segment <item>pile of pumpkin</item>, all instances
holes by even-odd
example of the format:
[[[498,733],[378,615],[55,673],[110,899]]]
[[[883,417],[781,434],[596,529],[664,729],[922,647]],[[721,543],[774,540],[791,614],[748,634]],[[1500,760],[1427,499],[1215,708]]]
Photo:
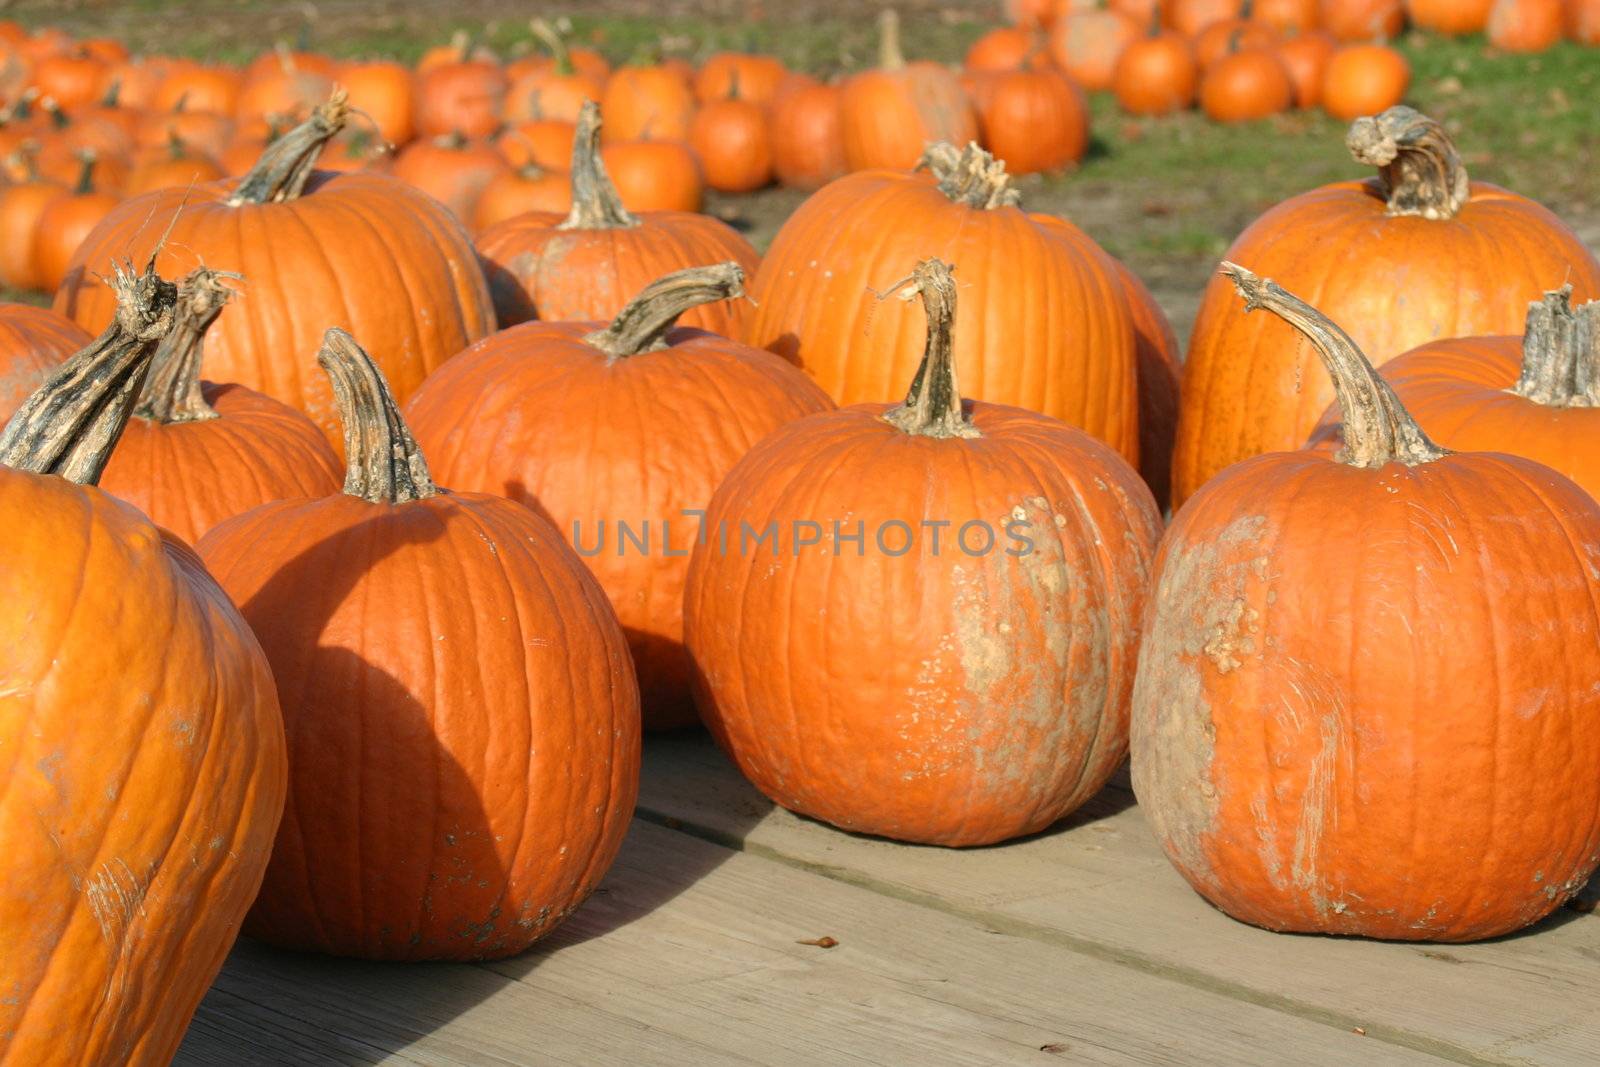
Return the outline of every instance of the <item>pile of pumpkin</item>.
[[[1088,90],[1112,92],[1123,109],[1133,115],[1165,115],[1198,106],[1211,119],[1227,122],[1256,120],[1297,108],[1320,107],[1335,118],[1349,121],[1401,103],[1411,79],[1410,65],[1402,54],[1382,42],[1396,37],[1408,24],[1447,36],[1486,33],[1491,46],[1507,52],[1539,52],[1567,37],[1590,46],[1600,45],[1600,0],[1014,0],[1008,5],[1015,25],[992,30],[972,46],[966,61],[969,69],[1008,69],[1024,64],[1052,63]]]
[[[627,209],[608,172],[597,107],[579,106],[567,211],[519,214],[471,243],[443,205],[389,173],[320,171],[354,114],[339,90],[262,150],[244,177],[143,193],[110,210],[74,252],[53,310],[0,308],[0,592],[0,926],[0,1028],[18,1062],[159,1063],[168,1059],[237,932],[299,949],[390,960],[490,958],[524,951],[591,894],[619,849],[639,786],[641,731],[704,723],[742,772],[775,802],[850,830],[951,847],[988,844],[1043,830],[1093,796],[1128,755],[1145,815],[1182,875],[1230,915],[1273,929],[1451,941],[1496,936],[1538,920],[1579,890],[1600,859],[1600,473],[1586,441],[1600,400],[1599,262],[1557,217],[1524,196],[1470,180],[1441,125],[1403,106],[1353,123],[1347,147],[1376,173],[1284,201],[1245,231],[1205,298],[1181,375],[1172,330],[1139,279],[1068,221],[1027,211],[1005,165],[974,144],[927,146],[917,169],[872,169],[828,182],[785,223],[764,259],[714,218]]]

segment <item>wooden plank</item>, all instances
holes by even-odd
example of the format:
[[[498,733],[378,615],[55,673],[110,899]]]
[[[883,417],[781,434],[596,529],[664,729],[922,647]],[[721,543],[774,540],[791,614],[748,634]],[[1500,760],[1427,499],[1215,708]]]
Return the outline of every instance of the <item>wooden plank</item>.
[[[182,1064],[374,1063],[797,1064],[1239,1064],[1288,1048],[1307,1064],[1437,1062],[1356,1034],[1115,965],[1008,932],[648,823],[637,823],[605,887],[546,943],[520,958],[483,965],[383,965],[322,959],[241,944],[203,1006],[178,1061]],[[831,949],[797,943],[824,935],[838,939]]]
[[[1333,1026],[1365,1028],[1370,1038],[1468,1063],[1590,1064],[1600,1052],[1600,1012],[1593,1011],[1593,992],[1600,987],[1600,917],[1565,910],[1533,931],[1493,943],[1461,946],[1387,944],[1349,939],[1276,935],[1235,922],[1207,905],[1170,868],[1124,786],[1109,788],[1084,811],[1050,833],[997,848],[963,851],[909,846],[847,834],[777,808],[749,786],[702,734],[650,739],[640,814],[764,856],[803,866],[847,883],[905,899],[1071,952]]]

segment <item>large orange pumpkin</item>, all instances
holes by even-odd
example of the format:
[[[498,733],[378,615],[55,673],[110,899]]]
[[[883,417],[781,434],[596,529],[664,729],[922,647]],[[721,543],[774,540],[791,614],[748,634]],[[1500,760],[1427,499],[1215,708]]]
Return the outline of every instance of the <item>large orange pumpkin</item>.
[[[907,62],[900,48],[898,16],[888,8],[880,18],[880,52],[878,68],[849,77],[842,84],[839,104],[841,132],[846,163],[853,170],[882,167],[908,169],[914,166],[928,143],[941,141],[964,145],[978,137],[977,117],[957,75],[930,61]]]
[[[1559,219],[1533,201],[1486,183],[1470,182],[1454,146],[1439,124],[1409,108],[1399,107],[1352,125],[1348,143],[1357,160],[1380,168],[1376,180],[1337,182],[1284,201],[1259,218],[1233,243],[1227,258],[1251,263],[1299,291],[1319,293],[1323,312],[1344,322],[1359,346],[1380,365],[1409,348],[1442,337],[1513,333],[1520,328],[1527,305],[1555,280],[1570,279],[1580,300],[1600,296],[1600,263]],[[1216,472],[1251,455],[1299,447],[1332,398],[1330,384],[1311,375],[1316,353],[1288,325],[1266,316],[1245,317],[1225,280],[1214,279],[1203,297],[1184,366],[1184,397],[1174,461],[1174,505],[1180,504]]]
[[[957,388],[954,343],[957,285],[947,265],[926,260],[909,279],[926,308],[924,355],[903,405],[867,404],[797,420],[763,440],[730,472],[713,497],[690,564],[685,595],[685,630],[702,717],[743,774],[778,804],[853,831],[950,846],[981,845],[1041,830],[1091,797],[1122,762],[1140,619],[1160,521],[1148,491],[1131,468],[1103,444],[1047,416],[999,405],[964,403]]]
[[[328,953],[387,959],[484,959],[516,954],[553,929],[592,892],[615,856],[632,816],[639,775],[639,710],[627,645],[603,591],[554,529],[524,505],[499,497],[437,489],[375,365],[347,334],[331,329],[319,358],[332,377],[346,418],[349,465],[343,494],[265,505],[219,526],[200,541],[199,553],[250,622],[267,653],[283,704],[289,744],[289,794],[286,815],[246,932],[270,943]]]
[[[477,238],[502,328],[534,318],[550,321],[601,321],[614,317],[634,294],[656,278],[674,270],[733,259],[752,273],[760,259],[748,242],[721,221],[703,215],[675,212],[647,212],[634,215],[623,208],[598,153],[600,110],[586,103],[575,141],[572,165],[572,211],[566,216],[548,212],[534,212],[505,221]],[[686,313],[684,323],[731,335],[741,326],[746,312],[739,308],[705,305]]]
[[[0,927],[6,935],[0,962],[0,1030],[8,1063],[163,1066],[172,1060],[187,1024],[231,946],[267,863],[285,792],[284,738],[270,668],[248,626],[190,549],[93,484],[121,431],[154,348],[172,321],[173,287],[150,273],[117,272],[112,279],[119,312],[106,332],[61,367],[0,434],[0,674]]]
[[[608,327],[582,323],[530,323],[496,334],[451,361],[412,399],[406,415],[437,476],[455,488],[504,495],[531,505],[571,541],[605,588],[628,638],[638,676],[645,727],[659,730],[696,723],[690,692],[689,664],[682,646],[683,582],[700,515],[725,474],[760,439],[787,422],[834,406],[804,374],[770,353],[675,323],[684,312],[699,304],[742,297],[743,271],[730,263],[672,273],[646,287]],[[623,408],[637,414],[619,423],[616,413]]]
[[[40,387],[55,369],[68,357],[89,345],[94,338],[73,322],[49,310],[22,304],[0,303],[0,428],[24,401]]]
[[[801,365],[841,404],[882,401],[915,371],[918,356],[905,339],[920,326],[915,309],[873,297],[910,263],[931,254],[955,265],[966,311],[956,326],[955,349],[961,375],[975,398],[1041,411],[1099,437],[1134,463],[1138,458],[1135,333],[1119,268],[1089,237],[1068,222],[1023,211],[1002,165],[971,145],[963,153],[943,144],[929,149],[929,172],[870,171],[842,178],[811,196],[778,231],[751,288],[755,305],[744,337]]]
[[[493,329],[493,308],[477,258],[461,226],[433,201],[397,179],[368,171],[334,176],[312,173],[320,149],[344,127],[345,99],[336,95],[300,127],[271,143],[252,172],[241,180],[152,193],[126,201],[87,236],[55,300],[55,308],[91,330],[103,328],[113,308],[95,277],[115,255],[149,255],[170,229],[157,261],[171,272],[185,274],[203,261],[237,270],[250,280],[247,297],[226,307],[207,337],[208,372],[214,380],[240,383],[301,409],[337,443],[338,426],[328,385],[312,364],[321,333],[330,323],[364,331],[398,394],[405,398],[441,362]]]
[[[1450,453],[1431,442],[1339,326],[1280,288],[1230,264],[1225,267],[1252,308],[1265,307],[1308,335],[1332,378],[1344,416],[1344,447],[1336,458],[1305,451],[1260,456],[1218,475],[1180,512],[1164,539],[1133,699],[1132,779],[1142,809],[1172,862],[1195,889],[1229,915],[1271,929],[1414,940],[1466,941],[1505,934],[1537,920],[1582,888],[1600,861],[1600,688],[1600,582],[1594,569],[1600,507],[1572,482],[1538,463],[1495,453]]]
[[[219,272],[201,267],[181,283],[172,329],[162,340],[152,360],[141,398],[99,483],[104,490],[138,507],[144,514],[191,545],[218,523],[269,501],[327,495],[339,490],[343,477],[340,461],[318,427],[296,409],[242,386],[200,381],[205,334],[233,292]]]

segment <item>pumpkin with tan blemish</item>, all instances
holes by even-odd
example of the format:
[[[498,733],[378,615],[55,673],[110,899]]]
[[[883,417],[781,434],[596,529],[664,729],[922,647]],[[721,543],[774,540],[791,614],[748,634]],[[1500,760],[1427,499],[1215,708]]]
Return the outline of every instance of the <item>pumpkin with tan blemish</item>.
[[[1600,610],[1600,505],[1566,477],[1527,459],[1492,453],[1452,453],[1432,443],[1340,327],[1281,288],[1229,263],[1224,268],[1251,308],[1265,308],[1304,333],[1327,368],[1344,415],[1343,448],[1333,457],[1306,451],[1271,453],[1237,464],[1210,481],[1178,514],[1163,543],[1133,698],[1132,777],[1141,808],[1172,862],[1197,891],[1233,917],[1270,929],[1408,940],[1467,941],[1503,935],[1539,920],[1581,889],[1600,862]]]
[[[1121,762],[1140,620],[1159,521],[1151,496],[1132,468],[1102,443],[1053,419],[1016,408],[961,400],[956,383],[954,337],[959,273],[934,259],[917,265],[907,292],[921,295],[925,311],[924,355],[903,405],[863,404],[798,420],[764,439],[727,475],[712,500],[689,567],[684,626],[702,718],[743,774],[776,803],[848,830],[948,846],[983,845],[1042,830],[1093,795]]]

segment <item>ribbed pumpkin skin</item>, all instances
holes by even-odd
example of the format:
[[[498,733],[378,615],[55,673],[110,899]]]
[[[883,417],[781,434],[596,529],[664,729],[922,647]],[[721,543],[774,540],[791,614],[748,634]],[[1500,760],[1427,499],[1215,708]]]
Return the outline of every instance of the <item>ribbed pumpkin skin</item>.
[[[166,1065],[233,942],[266,866],[286,792],[283,729],[268,664],[250,631],[189,549],[104,492],[0,467],[0,637],[0,846],[7,874],[1,886],[0,1033],[7,1064]]]
[[[682,644],[683,581],[700,523],[684,509],[704,511],[721,479],[755,443],[785,423],[834,406],[821,389],[777,356],[699,330],[680,328],[668,335],[669,348],[611,360],[581,339],[600,324],[530,323],[494,335],[450,362],[414,397],[405,415],[434,472],[445,485],[511,497],[537,509],[571,542],[576,534],[585,562],[606,590],[627,636],[637,672],[647,728],[677,728],[698,722],[689,688],[689,665]],[[648,526],[649,550],[623,545],[619,519],[639,535]]]
[[[746,340],[795,361],[841,404],[887,401],[904,392],[921,358],[916,339],[926,335],[923,316],[915,304],[874,298],[921,258],[935,256],[955,265],[962,309],[954,331],[959,380],[967,397],[1037,410],[1094,434],[1136,464],[1138,457],[1135,337],[1118,268],[1082,231],[1064,221],[1011,208],[977,210],[948,200],[928,174],[874,171],[847,176],[822,189],[805,202],[780,229],[755,276]]]
[[[274,945],[384,959],[474,959],[514,955],[550,930],[591,892],[615,855],[632,814],[640,764],[637,695],[623,637],[601,590],[551,528],[520,504],[467,492],[396,505],[374,505],[347,495],[266,505],[217,527],[200,544],[201,555],[251,623],[267,652],[282,697],[289,744],[290,796],[273,857],[245,931]]]
[[[501,328],[536,319],[553,322],[609,321],[647,284],[672,271],[733,260],[753,276],[761,257],[739,233],[713,217],[683,212],[640,212],[638,226],[626,228],[558,230],[566,216],[552,213],[529,213],[498,224],[477,236],[477,249],[484,262]],[[680,319],[681,323],[736,337],[747,315],[745,302],[720,302],[691,309]]]
[[[1169,503],[1172,454],[1180,405],[1181,370],[1177,336],[1170,322],[1151,292],[1134,272],[1118,261],[1134,323],[1136,336],[1140,473],[1151,490],[1160,508],[1165,509]]]
[[[1563,222],[1537,203],[1487,183],[1472,182],[1470,201],[1452,221],[1387,216],[1375,182],[1341,182],[1292,198],[1271,209],[1243,232],[1224,256],[1292,291],[1314,295],[1320,310],[1343,327],[1376,366],[1409,349],[1440,338],[1520,333],[1529,304],[1551,286],[1571,281],[1574,303],[1600,297],[1600,264]],[[1319,373],[1313,350],[1294,329],[1268,315],[1245,315],[1227,280],[1218,276],[1205,291],[1187,354],[1173,475],[1175,508],[1222,468],[1256,454],[1299,448],[1333,398],[1331,383]]]
[[[1415,467],[1351,468],[1310,453],[1277,454],[1242,463],[1216,478],[1177,515],[1163,546],[1133,702],[1133,784],[1147,818],[1174,864],[1200,893],[1234,917],[1270,929],[1463,942],[1505,933],[1539,919],[1584,885],[1600,856],[1600,693],[1590,685],[1599,674],[1600,508],[1568,480],[1525,460],[1491,454],[1453,455]]]
[[[1570,478],[1595,498],[1600,500],[1600,455],[1594,445],[1600,438],[1600,408],[1546,406],[1529,400],[1508,391],[1520,378],[1523,340],[1521,336],[1460,338],[1425,345],[1395,359],[1383,368],[1383,375],[1430,438],[1442,446],[1464,452],[1488,451],[1520,456],[1542,464]],[[1332,453],[1340,442],[1338,405],[1325,412],[1312,436],[1312,447]]]
[[[219,415],[217,419],[163,424],[141,417],[131,418],[99,482],[101,488],[128,502],[191,545],[220,522],[271,501],[324,496],[340,491],[344,478],[343,465],[317,426],[293,408],[241,386],[204,383],[204,397]]]
[[[884,405],[863,405],[794,422],[756,446],[722,483],[707,514],[707,539],[692,556],[685,598],[685,638],[694,661],[701,716],[744,775],[778,804],[853,831],[951,846],[987,844],[1044,828],[1094,794],[1123,760],[1127,708],[1148,574],[1159,526],[1153,503],[1134,471],[1102,444],[1053,420],[1014,408],[973,402],[968,409],[983,438],[944,440],[908,435],[881,420]],[[898,521],[917,529],[922,520],[949,521],[935,555],[926,529],[906,555],[890,556],[874,543],[879,524]],[[978,556],[963,552],[955,541],[963,523],[983,519],[997,532],[995,550]],[[758,530],[779,522],[782,550],[739,546],[741,521]],[[1011,556],[1003,524],[1020,517],[1035,545],[1028,556]],[[821,523],[824,545],[791,552],[795,520]],[[865,524],[865,552],[830,544],[836,519],[847,532],[857,519]],[[728,523],[729,549],[717,548],[722,523]],[[891,528],[889,548],[905,543]]]
[[[0,427],[4,426],[17,409],[61,362],[93,341],[93,337],[70,320],[45,309],[19,304],[0,304]]]
[[[324,330],[337,325],[364,339],[401,402],[445,359],[494,330],[493,310],[486,284],[466,234],[440,205],[395,178],[360,172],[314,177],[301,198],[285,202],[229,207],[234,182],[160,191],[126,201],[97,227],[76,254],[67,280],[56,295],[55,308],[92,332],[105,328],[114,310],[111,290],[93,277],[117,257],[143,262],[183,205],[156,265],[166,277],[184,276],[201,263],[244,274],[244,297],[227,307],[207,334],[205,372],[210,379],[240,383],[308,413],[338,448],[342,441],[331,389],[314,361]]]

